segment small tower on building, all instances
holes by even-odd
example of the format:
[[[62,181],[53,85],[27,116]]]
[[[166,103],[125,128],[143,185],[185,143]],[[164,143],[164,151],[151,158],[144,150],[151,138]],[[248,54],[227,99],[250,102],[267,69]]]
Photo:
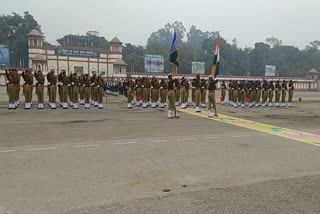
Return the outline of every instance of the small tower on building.
[[[28,43],[29,63],[29,67],[33,69],[34,70],[39,70],[39,69],[45,72],[47,71],[47,61],[43,47],[44,37],[42,33],[38,30],[37,29],[33,29],[28,35],[27,33],[28,39]]]
[[[122,53],[122,44],[123,44],[116,35],[111,41],[110,44],[111,44],[110,48],[111,52],[118,52]]]

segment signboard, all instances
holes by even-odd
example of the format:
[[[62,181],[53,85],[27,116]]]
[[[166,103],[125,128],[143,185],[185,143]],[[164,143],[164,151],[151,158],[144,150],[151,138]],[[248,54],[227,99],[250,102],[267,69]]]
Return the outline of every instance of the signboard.
[[[159,55],[146,55],[144,59],[145,65],[145,72],[163,73],[164,71],[164,57]]]
[[[205,63],[203,62],[192,62],[192,74],[205,74]]]
[[[86,57],[90,57],[99,58],[100,56],[100,52],[94,51],[81,50],[77,50],[67,49],[59,48],[54,50],[56,55],[67,56],[71,56]]]
[[[0,66],[9,66],[10,63],[9,58],[9,49],[4,46],[0,46]]]
[[[276,66],[274,65],[265,65],[265,76],[272,77],[276,76]]]

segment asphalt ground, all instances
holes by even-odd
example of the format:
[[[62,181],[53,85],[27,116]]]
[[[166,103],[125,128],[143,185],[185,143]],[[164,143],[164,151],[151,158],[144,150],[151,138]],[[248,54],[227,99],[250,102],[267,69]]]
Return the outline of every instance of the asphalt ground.
[[[126,109],[125,97],[108,97],[106,110],[73,110],[51,109],[26,111],[21,108],[15,111],[7,111],[4,94],[0,96],[0,213],[34,214],[115,213],[320,213],[320,147],[200,117],[180,112],[180,119],[168,120],[166,111],[161,109],[143,109],[135,107],[131,110]],[[294,97],[303,96],[303,103],[295,102],[293,108],[277,109],[273,108],[261,109],[244,109],[218,105],[218,113],[320,135],[319,93],[306,93],[298,92]]]

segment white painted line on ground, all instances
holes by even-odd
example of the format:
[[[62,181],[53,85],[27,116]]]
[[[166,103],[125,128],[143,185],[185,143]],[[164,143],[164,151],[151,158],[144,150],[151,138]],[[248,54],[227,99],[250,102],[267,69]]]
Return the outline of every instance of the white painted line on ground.
[[[75,146],[75,148],[81,148],[92,147],[96,147],[100,145],[95,144],[97,145],[83,145]]]
[[[180,141],[186,141],[197,140],[199,138],[187,138],[183,139],[177,139]]]
[[[58,148],[54,147],[51,147],[49,148],[40,148],[28,149],[28,151],[39,151],[50,150],[54,150]]]
[[[138,142],[128,142],[124,143],[112,143],[115,145],[123,145],[136,144]]]
[[[251,135],[243,135],[239,136],[231,136],[234,138],[240,138],[251,137]]]
[[[222,137],[206,137],[203,139],[220,139]]]
[[[152,141],[146,141],[149,143],[158,143],[167,142],[170,140],[156,140]]]
[[[0,153],[5,153],[16,152],[16,150],[4,150],[0,151]]]

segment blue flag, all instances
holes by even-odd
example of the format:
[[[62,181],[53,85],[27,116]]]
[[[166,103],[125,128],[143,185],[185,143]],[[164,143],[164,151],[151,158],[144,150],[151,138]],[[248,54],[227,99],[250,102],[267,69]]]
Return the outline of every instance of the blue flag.
[[[174,35],[172,44],[170,54],[170,59],[169,61],[177,67],[179,67],[178,56],[177,41],[176,31],[175,33],[174,31]]]

